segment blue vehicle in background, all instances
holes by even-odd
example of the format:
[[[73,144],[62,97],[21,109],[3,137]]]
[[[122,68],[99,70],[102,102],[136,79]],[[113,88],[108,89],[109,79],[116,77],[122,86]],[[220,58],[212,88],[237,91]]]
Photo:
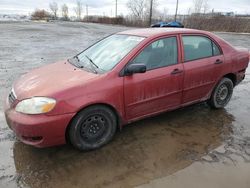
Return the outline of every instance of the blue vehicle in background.
[[[184,25],[179,22],[175,21],[171,21],[173,22],[158,22],[154,24],[151,25],[151,27],[171,27],[180,28],[184,28]]]
[[[163,27],[167,25],[169,23],[167,22],[158,22],[156,23],[151,25],[151,27]]]

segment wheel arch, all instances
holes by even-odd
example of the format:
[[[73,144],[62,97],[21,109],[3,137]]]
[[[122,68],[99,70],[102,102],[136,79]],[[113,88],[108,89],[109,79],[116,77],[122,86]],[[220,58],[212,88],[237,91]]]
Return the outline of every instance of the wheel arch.
[[[122,127],[122,122],[123,122],[122,118],[120,114],[115,107],[109,104],[105,103],[93,103],[95,104],[90,104],[83,107],[76,112],[76,113],[71,119],[66,128],[65,133],[65,139],[67,143],[70,143],[69,138],[68,132],[69,132],[70,125],[75,116],[79,113],[85,109],[90,107],[93,106],[104,106],[110,109],[115,115],[117,119],[116,119],[118,128],[119,128],[120,131]]]
[[[228,73],[224,75],[219,79],[217,80],[208,94],[205,98],[205,100],[211,99],[210,98],[213,92],[216,87],[220,82],[223,78],[227,78],[231,80],[233,83],[234,88],[237,84],[237,81],[236,74],[232,73]]]
[[[229,73],[225,75],[221,78],[228,78],[232,81],[234,86],[236,86],[237,80],[236,75],[233,73]]]
[[[215,85],[209,94],[209,97],[207,99],[208,104],[214,108],[216,108],[218,107],[214,107],[214,106],[211,101],[212,99],[213,94],[216,90],[216,89],[223,79],[227,78],[228,79],[232,81],[232,88],[233,86],[232,90],[236,84],[236,75],[232,73],[228,73],[230,74],[225,74],[225,75],[221,77]]]

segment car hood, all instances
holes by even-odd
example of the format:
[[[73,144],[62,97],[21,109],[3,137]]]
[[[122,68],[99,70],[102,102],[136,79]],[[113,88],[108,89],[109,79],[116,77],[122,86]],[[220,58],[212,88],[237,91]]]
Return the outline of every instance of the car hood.
[[[18,100],[23,100],[21,99],[29,98],[35,96],[50,96],[58,92],[74,87],[82,85],[100,76],[100,75],[85,71],[85,70],[77,68],[66,61],[62,61],[64,62],[59,62],[44,66],[40,68],[33,70],[22,76],[15,82],[13,87]]]

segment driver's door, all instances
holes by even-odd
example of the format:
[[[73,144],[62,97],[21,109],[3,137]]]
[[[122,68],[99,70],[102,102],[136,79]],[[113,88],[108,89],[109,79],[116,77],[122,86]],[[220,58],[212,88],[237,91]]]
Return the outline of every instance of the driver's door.
[[[129,121],[133,120],[169,109],[179,107],[181,103],[182,94],[183,74],[183,66],[178,57],[178,41],[176,36],[171,37],[159,39],[153,42],[146,47],[133,59],[131,63],[142,63],[146,65],[147,69],[146,73],[139,73],[124,77],[124,97],[126,116]]]

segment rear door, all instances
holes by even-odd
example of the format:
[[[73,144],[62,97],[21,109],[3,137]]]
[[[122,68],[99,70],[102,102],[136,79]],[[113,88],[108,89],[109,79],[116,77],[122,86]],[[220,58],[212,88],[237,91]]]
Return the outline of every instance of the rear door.
[[[224,58],[222,53],[218,45],[212,40],[209,37],[200,35],[182,35],[182,40],[184,55],[184,69],[185,73],[183,87],[183,99],[182,103],[184,104],[191,103],[202,100],[207,98],[212,90],[215,83],[218,80],[222,73],[222,67],[224,62]]]
[[[170,108],[174,108],[180,106],[182,97],[183,71],[183,65],[180,61],[180,58],[178,56],[180,49],[177,44],[180,42],[177,36],[170,36],[172,37],[162,38],[154,41],[142,50],[130,63],[136,63],[145,64],[147,68],[146,72],[142,74],[134,74],[130,76],[124,76],[124,98],[126,115],[128,120],[137,119],[141,117],[160,112]]]

